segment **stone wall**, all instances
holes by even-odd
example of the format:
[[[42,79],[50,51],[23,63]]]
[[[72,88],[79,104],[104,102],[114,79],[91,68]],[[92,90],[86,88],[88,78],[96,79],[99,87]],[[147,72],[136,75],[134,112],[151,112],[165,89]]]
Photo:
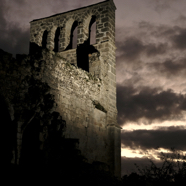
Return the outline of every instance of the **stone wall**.
[[[110,0],[67,12],[32,21],[30,31],[30,42],[43,47],[43,34],[47,30],[46,47],[41,52],[32,54],[32,44],[30,49],[31,55],[19,56],[19,60],[11,59],[6,59],[10,62],[3,62],[1,66],[1,76],[12,86],[6,86],[7,83],[1,82],[1,87],[3,94],[11,97],[12,92],[15,92],[14,87],[25,75],[34,73],[38,76],[51,87],[51,93],[55,96],[55,100],[57,104],[56,110],[61,114],[67,125],[65,135],[66,138],[79,139],[79,148],[81,152],[87,159],[89,163],[97,162],[101,162],[106,164],[111,172],[118,177],[120,177],[121,157],[120,142],[120,128],[117,124],[116,91],[115,52],[115,6],[112,0]],[[73,49],[68,47],[71,40],[70,35],[72,26],[76,20],[78,23],[77,48]],[[96,43],[92,45],[88,42],[89,38],[89,32],[90,22],[94,15],[96,18]],[[19,122],[18,126],[17,145],[18,150],[17,159],[19,159],[23,133],[21,129],[23,123]],[[56,40],[56,29],[60,30],[59,41],[59,47],[58,52],[53,51]],[[10,63],[14,63],[14,69],[10,72],[3,73],[7,70],[5,66]],[[43,70],[37,72],[37,65]],[[32,71],[32,66],[35,66],[35,72]],[[84,68],[82,63],[88,63]],[[44,132],[40,131],[42,136]]]
[[[55,95],[58,106],[57,111],[62,114],[62,118],[63,117],[67,124],[67,129],[65,135],[66,138],[75,138],[79,139],[79,147],[83,155],[88,158],[88,162],[99,161],[108,164],[108,151],[109,141],[107,133],[107,112],[109,107],[109,103],[107,101],[108,97],[106,95],[107,92],[106,87],[107,87],[102,80],[93,76],[89,73],[72,65],[65,61],[53,52],[44,53],[44,59],[48,67],[44,75],[43,80],[49,83],[53,90],[53,94]]]
[[[42,46],[43,32],[48,31],[46,48],[52,51],[54,49],[56,38],[56,30],[60,28],[59,40],[59,48],[57,54],[64,60],[73,65],[73,66],[60,67],[60,59],[56,59],[58,66],[46,73],[46,81],[51,83],[51,85],[59,93],[55,93],[57,98],[59,112],[63,113],[63,116],[67,122],[67,129],[66,136],[69,138],[76,138],[80,139],[80,148],[83,154],[91,161],[95,160],[107,163],[114,174],[118,176],[120,172],[120,128],[117,124],[116,91],[116,74],[115,67],[116,63],[115,50],[115,10],[116,8],[112,0],[110,0],[67,12],[66,12],[35,20],[30,23],[30,42]],[[96,42],[94,45],[90,45],[90,24],[93,18],[95,18],[96,26]],[[72,39],[71,36],[72,30],[75,23],[77,24],[77,49],[68,48]],[[103,112],[97,109],[93,103],[95,101],[100,104],[107,112]],[[82,62],[87,67],[82,67]],[[45,60],[49,60],[48,56]],[[84,72],[80,69],[86,70]],[[68,70],[70,67],[71,71]]]

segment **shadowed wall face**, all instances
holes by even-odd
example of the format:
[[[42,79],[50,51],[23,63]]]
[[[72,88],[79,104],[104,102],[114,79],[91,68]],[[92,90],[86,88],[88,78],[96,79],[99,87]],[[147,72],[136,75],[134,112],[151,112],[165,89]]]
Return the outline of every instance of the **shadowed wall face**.
[[[2,154],[1,152],[3,163],[2,161],[2,166],[4,163],[7,167],[9,165],[12,158],[13,158],[12,155],[13,148],[15,144],[15,129],[12,123],[8,108],[8,106],[3,96],[0,95],[0,112],[2,132],[3,138],[5,139],[2,143],[1,141],[1,146]]]
[[[40,145],[39,136],[40,130],[39,132],[40,126],[40,125],[39,121],[35,120],[33,120],[28,126],[25,130],[22,137],[22,147],[20,161],[20,165],[27,167],[33,167],[33,168],[38,166],[41,162],[40,155]]]

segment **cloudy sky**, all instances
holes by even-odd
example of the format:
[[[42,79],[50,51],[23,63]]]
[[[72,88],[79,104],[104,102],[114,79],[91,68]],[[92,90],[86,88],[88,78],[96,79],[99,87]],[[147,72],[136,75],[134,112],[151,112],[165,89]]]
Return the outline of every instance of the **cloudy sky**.
[[[186,85],[186,0],[114,0],[117,8],[116,13],[116,30],[117,62],[116,61],[117,75],[118,122],[122,127],[121,135],[122,143],[122,174],[128,174],[134,170],[133,162],[143,166],[147,162],[147,158],[151,158],[158,162],[158,156],[160,151],[167,152],[172,147],[182,151],[186,151]],[[0,0],[0,48],[11,53],[28,53],[29,35],[29,22],[39,18],[100,2],[102,0]]]

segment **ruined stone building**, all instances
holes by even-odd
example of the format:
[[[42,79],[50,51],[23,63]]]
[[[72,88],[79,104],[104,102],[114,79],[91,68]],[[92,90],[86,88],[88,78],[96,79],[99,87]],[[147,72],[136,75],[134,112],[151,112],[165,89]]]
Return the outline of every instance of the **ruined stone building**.
[[[55,100],[57,104],[56,111],[60,113],[66,124],[65,138],[70,139],[79,139],[78,147],[81,151],[82,155],[86,157],[89,163],[97,162],[101,162],[108,165],[110,171],[115,175],[120,177],[121,158],[120,133],[120,128],[117,124],[116,91],[116,57],[115,52],[116,48],[115,43],[115,12],[116,8],[112,0],[108,0],[102,2],[70,11],[35,20],[30,22],[30,55],[21,57],[20,62],[22,70],[22,74],[32,73],[26,62],[32,58],[30,56],[37,52],[35,45],[42,47],[42,55],[34,64],[36,68],[39,64],[44,70],[38,72],[43,82],[47,82],[51,89],[52,94],[55,96]],[[19,163],[20,153],[20,149],[22,148],[24,132],[21,129],[23,122],[18,122],[17,144],[18,150],[13,160]],[[13,120],[15,116],[14,105],[12,105],[7,96],[6,99],[8,106],[8,111],[10,114],[10,120]],[[44,128],[40,131],[39,140],[43,142],[45,133]],[[16,77],[17,73],[13,71],[10,76],[14,78],[16,82],[12,81],[12,86],[17,83]],[[8,95],[8,89],[5,94],[1,89],[2,95]],[[6,60],[12,57],[8,56]]]

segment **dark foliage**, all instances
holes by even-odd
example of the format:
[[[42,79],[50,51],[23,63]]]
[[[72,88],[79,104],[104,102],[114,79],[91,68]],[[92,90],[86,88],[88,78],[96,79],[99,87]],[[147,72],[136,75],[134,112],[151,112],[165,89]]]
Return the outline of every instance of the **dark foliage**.
[[[160,167],[155,164],[151,159],[150,161],[150,165],[145,167],[140,168],[139,166],[135,164],[139,172],[139,174],[135,173],[132,173],[128,176],[126,175],[122,177],[122,181],[123,185],[129,186],[135,186],[139,184],[141,184],[145,186],[167,186],[165,185],[174,186],[180,185],[185,182],[186,182],[186,164],[185,159],[186,161],[186,157],[184,154],[172,149],[172,153],[167,154],[163,153],[161,153],[160,158],[163,162],[161,166]]]
[[[86,159],[81,154],[77,147],[78,141],[77,139],[67,139],[63,136],[66,124],[58,112],[56,112],[56,105],[54,96],[50,91],[49,85],[41,80],[41,72],[43,67],[39,60],[37,65],[35,65],[32,60],[34,60],[32,56],[30,58],[30,63],[24,63],[25,56],[17,56],[20,64],[25,65],[25,72],[19,74],[18,80],[15,84],[13,91],[11,93],[10,100],[14,108],[14,117],[13,122],[8,115],[8,125],[6,131],[11,131],[8,137],[12,136],[5,153],[4,154],[3,160],[6,160],[3,170],[3,175],[7,184],[12,183],[22,185],[36,184],[57,185],[92,185],[103,186],[120,185],[120,181],[108,172],[98,169],[92,164],[87,163]],[[13,156],[12,151],[16,149],[17,151],[17,137],[18,123],[22,122],[21,133],[23,134],[22,139],[22,147],[19,165],[11,164],[10,162]],[[13,72],[15,67],[13,63],[9,70]],[[1,110],[6,106],[2,99],[0,100],[4,105]],[[43,140],[39,139],[42,133]],[[8,111],[4,111],[5,117]],[[16,68],[19,68],[19,64],[17,64]]]

